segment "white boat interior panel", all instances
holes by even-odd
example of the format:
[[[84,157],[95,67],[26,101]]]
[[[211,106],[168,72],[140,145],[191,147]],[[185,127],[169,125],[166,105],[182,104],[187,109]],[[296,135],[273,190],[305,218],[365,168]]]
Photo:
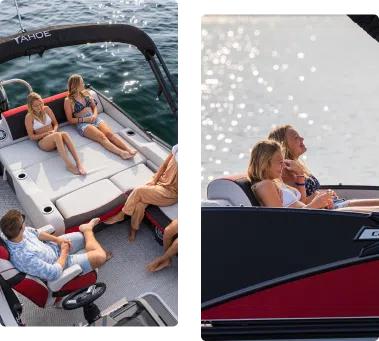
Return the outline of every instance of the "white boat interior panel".
[[[119,132],[119,135],[124,138],[124,140],[133,145],[137,149],[141,151],[149,160],[156,164],[162,164],[165,160],[167,156],[167,151],[157,144],[153,142],[150,142],[146,140],[141,136],[129,128],[127,128]]]

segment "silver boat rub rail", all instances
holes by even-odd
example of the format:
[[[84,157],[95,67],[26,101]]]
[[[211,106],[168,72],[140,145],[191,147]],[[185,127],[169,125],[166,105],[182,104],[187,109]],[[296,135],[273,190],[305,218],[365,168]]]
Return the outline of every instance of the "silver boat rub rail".
[[[30,84],[24,80],[20,79],[9,79],[11,80],[1,81],[0,82],[0,87],[13,83],[21,83],[25,85],[28,89],[30,93],[34,91],[33,90]]]

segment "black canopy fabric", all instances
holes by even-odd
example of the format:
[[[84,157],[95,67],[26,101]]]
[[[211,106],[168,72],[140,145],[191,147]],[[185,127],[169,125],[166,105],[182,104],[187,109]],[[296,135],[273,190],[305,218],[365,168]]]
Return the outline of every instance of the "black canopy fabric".
[[[79,25],[54,26],[11,36],[4,38],[0,38],[0,64],[22,56],[29,56],[35,54],[40,54],[49,49],[60,47],[101,42],[119,42],[134,45],[148,58],[148,54],[154,55],[156,50],[156,46],[150,37],[144,32],[136,27],[124,24],[109,24],[105,25],[93,24],[83,24]]]
[[[348,15],[349,18],[357,24],[363,29],[373,38],[379,41],[379,19],[377,15]]]

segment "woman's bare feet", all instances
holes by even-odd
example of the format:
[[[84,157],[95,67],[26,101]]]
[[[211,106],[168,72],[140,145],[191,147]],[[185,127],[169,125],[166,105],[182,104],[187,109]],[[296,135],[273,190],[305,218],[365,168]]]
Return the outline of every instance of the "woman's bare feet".
[[[81,163],[77,163],[76,167],[77,167],[78,170],[81,175],[86,175],[87,173],[82,164]]]
[[[93,230],[94,226],[95,226],[99,223],[100,219],[101,218],[93,218],[89,223],[80,225],[79,228],[79,229],[82,233],[88,230]]]
[[[114,224],[123,220],[125,216],[125,214],[122,210],[114,216],[111,217],[104,221],[104,224],[110,224],[108,225]]]
[[[80,174],[78,169],[75,165],[71,164],[67,165],[66,164],[66,169],[72,173],[76,175],[79,175]]]
[[[159,257],[151,263],[146,265],[146,267],[147,271],[152,272],[159,271],[167,267],[171,267],[172,265],[170,258],[167,258],[163,256]]]
[[[128,237],[128,241],[129,243],[133,243],[135,239],[135,236],[137,231],[135,229],[131,228],[130,229]]]
[[[129,153],[130,152],[125,151],[120,155],[121,157],[121,158],[125,160],[130,159],[134,157],[134,155]]]
[[[106,262],[110,260],[114,255],[114,253],[112,252],[106,252]]]
[[[137,154],[137,150],[131,149],[128,151],[131,155],[135,156]]]

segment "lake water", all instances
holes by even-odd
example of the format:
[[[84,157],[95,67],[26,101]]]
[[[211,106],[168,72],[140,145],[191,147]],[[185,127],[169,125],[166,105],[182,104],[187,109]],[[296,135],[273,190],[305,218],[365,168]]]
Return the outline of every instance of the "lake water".
[[[128,45],[115,43],[101,43],[55,49],[45,52],[42,59],[34,54],[29,61],[26,56],[0,65],[0,79],[20,78],[29,82],[35,91],[46,97],[66,90],[68,77],[77,72],[83,76],[85,83],[89,83],[107,96],[111,98],[142,125],[170,144],[177,144],[177,122],[163,96],[157,102],[156,97],[158,84],[148,64],[141,53],[135,48]],[[55,0],[44,0],[34,1],[18,0],[23,27],[28,31],[51,26],[84,23],[120,23],[133,25],[143,30],[153,39],[177,85],[178,57],[178,7],[176,1],[153,0],[149,1],[137,0],[104,1],[98,0],[65,1]],[[0,38],[19,33],[20,27],[14,0],[2,0],[0,4]],[[18,84],[6,85],[6,91],[12,107],[25,104],[28,92],[25,86]]]
[[[379,185],[378,149],[379,145],[377,119],[379,112],[379,44],[346,16],[205,16],[202,20],[202,106],[201,110],[202,132],[202,199],[206,198],[206,186],[213,179],[226,175],[246,172],[252,146],[260,139],[266,139],[269,133],[276,125],[291,124],[299,131],[308,150],[304,156],[306,164],[322,184],[334,184]]]

